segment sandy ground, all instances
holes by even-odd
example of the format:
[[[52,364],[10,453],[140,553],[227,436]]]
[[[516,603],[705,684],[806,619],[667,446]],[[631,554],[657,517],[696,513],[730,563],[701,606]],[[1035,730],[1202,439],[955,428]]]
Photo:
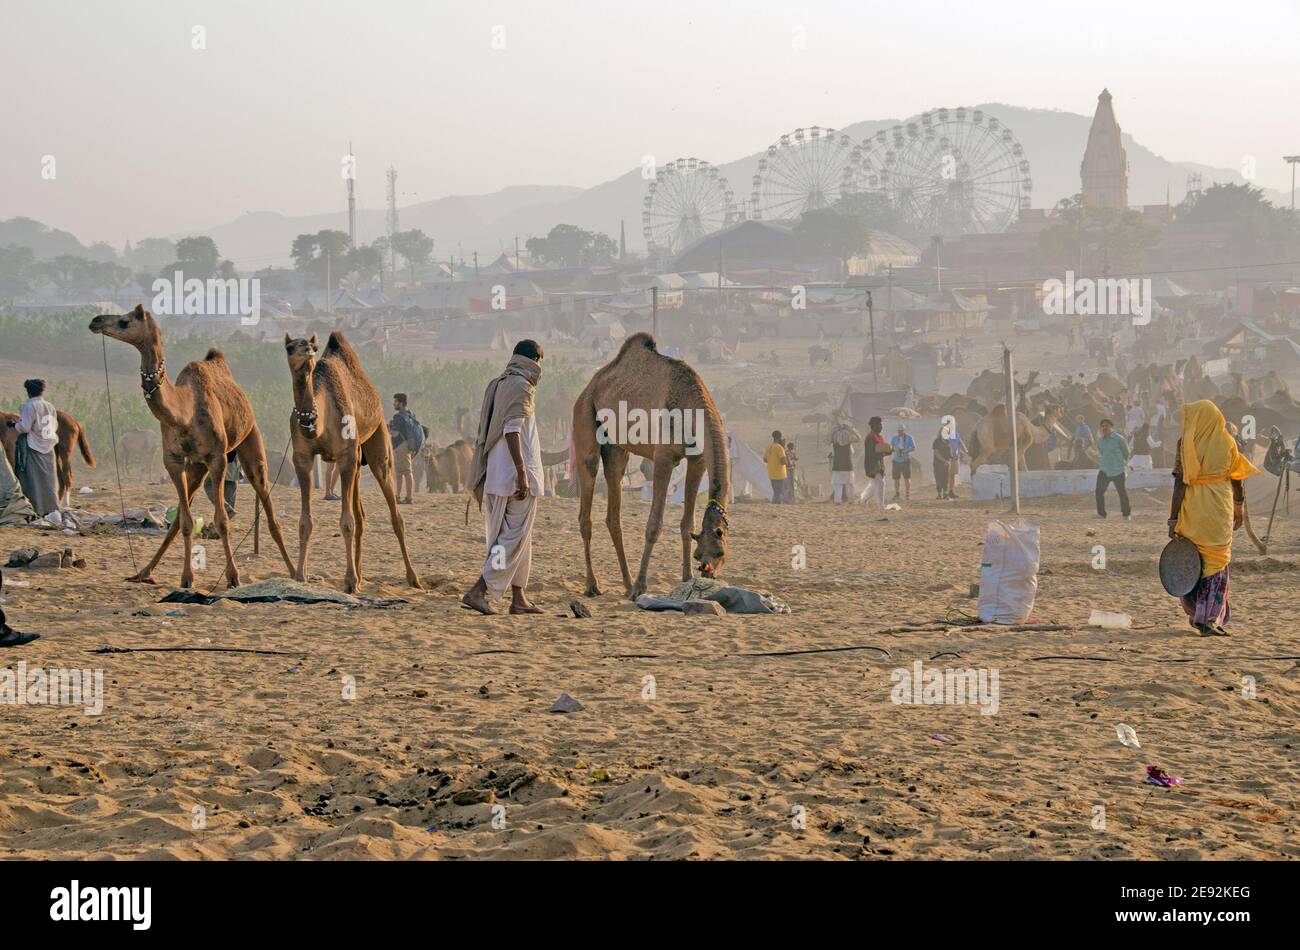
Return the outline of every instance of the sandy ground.
[[[789,616],[702,618],[640,612],[622,598],[598,499],[596,543],[606,594],[588,602],[593,618],[573,619],[566,606],[583,588],[575,501],[544,498],[537,526],[532,591],[546,613],[535,618],[473,616],[456,602],[480,568],[481,530],[458,497],[425,495],[403,513],[428,593],[407,590],[380,497],[371,487],[363,595],[408,599],[393,609],[274,605],[189,606],[173,617],[155,603],[180,577],[178,547],[160,565],[156,589],[121,582],[155,539],[70,538],[24,529],[4,530],[0,547],[72,545],[86,569],[4,574],[32,586],[3,590],[11,624],[44,638],[0,657],[9,667],[102,667],[106,689],[101,716],[59,706],[0,706],[0,854],[6,857],[265,858],[1285,858],[1300,855],[1295,825],[1300,668],[1295,661],[1247,658],[1298,654],[1300,546],[1289,529],[1265,560],[1239,539],[1233,577],[1234,637],[1199,639],[1154,577],[1168,498],[1137,492],[1134,523],[1094,520],[1087,498],[1026,502],[1025,516],[1042,529],[1043,561],[1034,622],[1067,625],[1061,632],[966,629],[951,623],[976,609],[967,587],[977,580],[984,528],[1006,505],[917,499],[882,522],[879,511],[817,503],[786,507],[736,503],[727,582],[774,591],[793,607]],[[922,660],[927,669],[961,666],[999,673],[999,707],[893,704],[891,670]],[[320,503],[310,573],[338,586],[342,574],[335,506]],[[285,651],[292,656],[225,653],[92,654],[104,647],[234,646]],[[653,563],[651,590],[665,592],[677,581],[678,535],[667,527]],[[247,581],[286,573],[265,533],[260,558],[250,560],[251,538],[238,552]],[[1131,613],[1133,630],[1087,628],[1092,607]],[[630,497],[624,509],[635,558],[647,506]],[[1148,762],[1187,780],[1170,791],[1143,783]],[[170,502],[164,487],[128,487],[127,503]],[[296,543],[297,495],[277,489],[289,536]],[[871,645],[887,648],[760,657],[745,654]],[[586,707],[569,716],[546,711],[566,691]],[[1115,734],[1117,722],[1134,726],[1142,749],[1125,748]],[[214,556],[197,584],[209,590],[222,576]],[[98,510],[116,509],[115,492],[85,497]],[[1108,571],[1093,570],[1093,545],[1106,545]],[[792,546],[805,546],[807,568],[791,569]],[[236,537],[250,524],[244,487]],[[1113,661],[1035,660],[1053,654]],[[355,678],[355,698],[343,699],[345,677]],[[911,622],[926,629],[881,633]]]

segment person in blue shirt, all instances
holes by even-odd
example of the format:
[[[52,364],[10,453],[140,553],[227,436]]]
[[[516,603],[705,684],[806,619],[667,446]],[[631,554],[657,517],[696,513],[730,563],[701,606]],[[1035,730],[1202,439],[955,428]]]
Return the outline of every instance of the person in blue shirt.
[[[1126,522],[1131,520],[1130,500],[1126,488],[1126,472],[1130,456],[1130,446],[1123,436],[1115,432],[1111,419],[1102,419],[1099,424],[1100,436],[1098,443],[1100,461],[1095,490],[1097,513],[1098,518],[1106,518],[1105,493],[1110,484],[1114,484],[1120,499],[1122,517]]]
[[[1073,434],[1072,440],[1073,458],[1076,463],[1083,461],[1087,454],[1094,444],[1094,439],[1092,431],[1081,414],[1076,416],[1076,428]]]
[[[915,440],[907,433],[905,424],[900,423],[897,430],[897,434],[891,439],[891,447],[893,451],[891,457],[891,472],[895,488],[893,500],[897,502],[900,498],[899,492],[900,478],[903,482],[907,500],[910,500],[911,456],[916,449]]]

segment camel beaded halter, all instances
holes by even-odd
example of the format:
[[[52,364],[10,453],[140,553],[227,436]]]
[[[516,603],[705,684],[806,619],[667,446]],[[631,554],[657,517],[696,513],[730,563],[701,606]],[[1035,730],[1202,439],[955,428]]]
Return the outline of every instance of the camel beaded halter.
[[[151,372],[141,372],[141,385],[143,393],[146,399],[152,398],[161,388],[161,384],[165,376],[165,359],[159,361],[158,366]],[[148,387],[152,385],[152,390]]]

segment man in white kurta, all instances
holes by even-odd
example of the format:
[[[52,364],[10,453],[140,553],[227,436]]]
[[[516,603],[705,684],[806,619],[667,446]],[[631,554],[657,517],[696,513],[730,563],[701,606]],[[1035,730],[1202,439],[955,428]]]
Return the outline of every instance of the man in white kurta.
[[[542,612],[525,597],[531,566],[531,532],[535,520],[537,499],[544,491],[542,456],[532,399],[516,400],[502,398],[502,403],[517,407],[505,412],[498,438],[488,447],[486,437],[479,443],[487,452],[482,494],[487,552],[479,580],[463,597],[463,604],[482,613],[493,613],[489,603],[511,589],[511,614]],[[541,347],[531,341],[521,341],[512,357],[512,367],[528,370],[541,362]],[[490,428],[490,420],[480,420],[484,430]]]

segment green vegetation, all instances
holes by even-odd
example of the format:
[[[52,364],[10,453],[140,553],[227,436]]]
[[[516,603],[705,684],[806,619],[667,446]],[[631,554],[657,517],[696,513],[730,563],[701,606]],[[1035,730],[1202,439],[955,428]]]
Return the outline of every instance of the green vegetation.
[[[54,405],[73,414],[88,430],[95,452],[109,452],[109,413],[103,385],[80,385],[59,378],[44,367],[68,367],[102,374],[105,342],[112,385],[113,420],[118,435],[130,429],[157,427],[157,422],[147,409],[136,382],[139,366],[138,354],[124,344],[89,334],[87,327],[95,311],[30,319],[0,312],[0,334],[6,359],[29,365],[47,376]],[[440,443],[455,437],[456,408],[462,407],[477,415],[486,383],[504,368],[505,354],[490,362],[419,361],[410,357],[382,356],[363,350],[361,362],[380,391],[387,413],[393,392],[408,392],[413,410]],[[212,346],[223,351],[236,378],[249,397],[269,449],[280,451],[288,438],[291,387],[284,350],[279,342],[261,342],[238,338],[219,340],[205,334],[176,335],[164,329],[169,372],[173,380],[187,362],[202,358]],[[558,418],[567,417],[587,377],[579,367],[548,357],[539,394],[538,417],[549,426]],[[21,387],[0,395],[0,404],[14,411],[22,396]]]

